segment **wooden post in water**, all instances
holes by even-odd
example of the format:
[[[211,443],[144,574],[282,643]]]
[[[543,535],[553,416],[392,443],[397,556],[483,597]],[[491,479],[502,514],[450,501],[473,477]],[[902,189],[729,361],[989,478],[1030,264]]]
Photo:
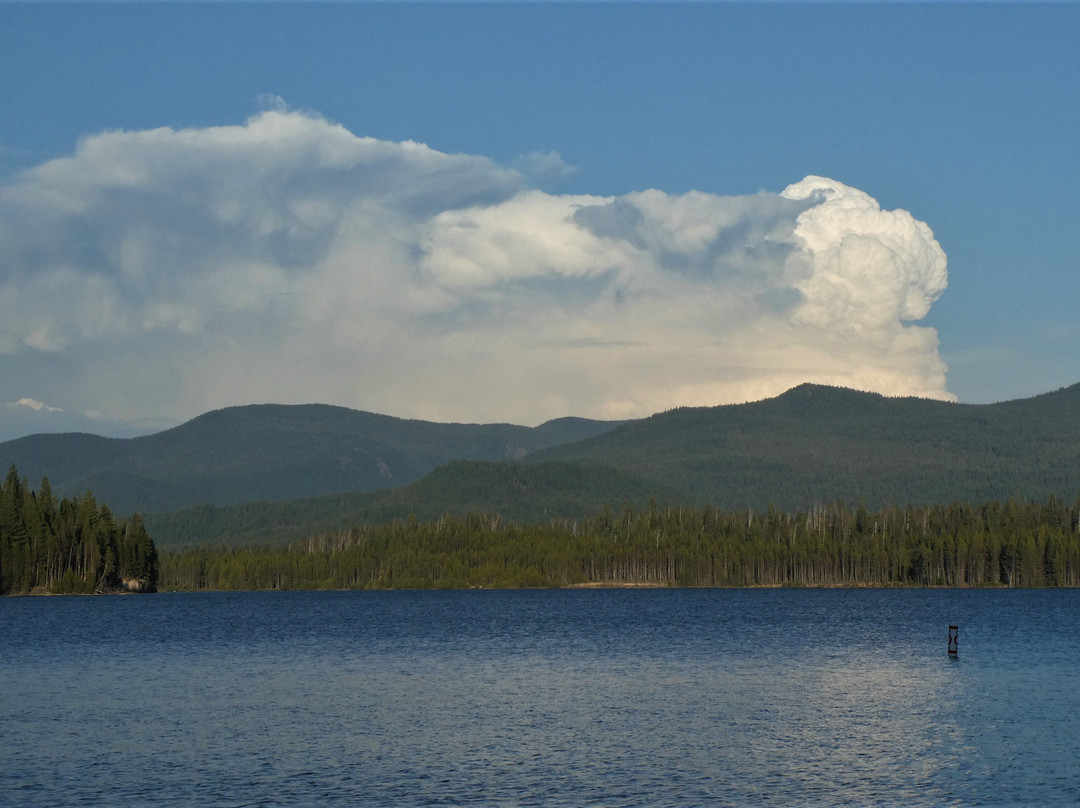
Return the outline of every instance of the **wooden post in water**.
[[[958,656],[958,625],[949,625],[948,629],[948,652],[949,656]]]

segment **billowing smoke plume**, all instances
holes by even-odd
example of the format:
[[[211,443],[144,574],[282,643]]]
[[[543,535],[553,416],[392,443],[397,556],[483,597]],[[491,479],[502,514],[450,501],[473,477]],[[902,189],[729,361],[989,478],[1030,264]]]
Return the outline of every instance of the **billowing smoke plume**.
[[[869,195],[831,180],[811,176],[777,194],[732,197],[651,190],[614,197],[555,195],[534,188],[524,173],[480,157],[444,154],[420,144],[365,139],[313,115],[272,109],[239,126],[179,131],[108,132],[84,139],[73,155],[24,171],[0,190],[0,401],[32,398],[122,418],[151,413],[186,417],[212,407],[260,401],[319,401],[431,419],[537,421],[568,414],[602,417],[642,416],[664,408],[752,400],[810,380],[900,395],[950,398],[934,330],[915,326],[946,286],[946,259],[928,227],[903,211],[883,211]],[[556,154],[524,157],[519,166],[542,165],[548,175],[567,172]]]

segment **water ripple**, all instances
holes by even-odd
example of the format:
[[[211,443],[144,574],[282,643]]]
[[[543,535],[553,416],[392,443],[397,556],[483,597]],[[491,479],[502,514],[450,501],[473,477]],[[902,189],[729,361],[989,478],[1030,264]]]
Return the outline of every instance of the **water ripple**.
[[[1071,591],[724,591],[369,593],[265,593],[108,598],[8,599],[0,602],[0,672],[4,708],[0,717],[0,806],[479,806],[894,805],[1064,805],[1080,803],[1080,707],[1074,693],[1080,653],[1080,598]],[[953,661],[944,654],[944,628],[951,621],[961,623],[961,657]]]

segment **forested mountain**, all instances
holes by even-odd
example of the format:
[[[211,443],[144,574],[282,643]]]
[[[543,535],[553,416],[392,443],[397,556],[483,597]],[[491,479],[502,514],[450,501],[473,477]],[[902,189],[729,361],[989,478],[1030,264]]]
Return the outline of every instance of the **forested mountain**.
[[[73,496],[90,490],[122,511],[142,510],[161,544],[282,542],[315,532],[414,516],[420,520],[480,510],[523,522],[584,515],[604,504],[638,506],[652,496],[662,503],[761,512],[770,505],[789,513],[840,500],[854,508],[861,500],[869,508],[959,502],[1072,500],[1080,489],[1080,385],[1024,400],[987,405],[966,405],[911,398],[895,398],[815,385],[803,385],[773,399],[742,405],[679,409],[620,424],[566,418],[540,426],[432,424],[319,405],[238,407],[209,413],[172,430],[131,440],[112,440],[86,435],[37,435],[0,445],[0,463],[17,462],[32,480],[48,475],[58,493]]]
[[[851,390],[805,384],[775,398],[750,404],[704,408],[680,408],[627,424],[577,443],[554,447],[530,455],[524,462],[593,462],[612,466],[647,482],[679,490],[683,501],[730,509],[776,506],[788,511],[838,499],[875,508],[892,505],[1046,499],[1051,493],[1070,501],[1080,489],[1080,384],[1029,399],[986,405],[967,405],[912,398],[890,398]]]
[[[640,508],[655,497],[674,502],[679,495],[661,486],[651,485],[607,466],[553,462],[527,465],[515,462],[454,461],[433,471],[420,480],[395,489],[367,493],[358,491],[282,502],[263,502],[229,506],[200,506],[167,513],[147,514],[146,523],[160,548],[172,550],[192,545],[227,546],[282,544],[316,533],[339,530],[365,524],[381,524],[409,516],[425,522],[446,515],[463,517],[472,512],[498,514],[502,519],[523,523],[543,523],[555,518],[583,518],[612,503]]]
[[[446,424],[402,419],[326,405],[254,405],[213,411],[165,432],[129,439],[110,439],[84,434],[40,434],[0,444],[0,465],[14,464],[32,480],[48,476],[57,494],[73,496],[89,490],[121,511],[166,511],[203,504],[221,505],[262,500],[278,501],[354,490],[371,491],[404,485],[451,461],[516,459],[538,449],[595,435],[619,424],[575,418],[558,419],[534,428],[504,424]]]

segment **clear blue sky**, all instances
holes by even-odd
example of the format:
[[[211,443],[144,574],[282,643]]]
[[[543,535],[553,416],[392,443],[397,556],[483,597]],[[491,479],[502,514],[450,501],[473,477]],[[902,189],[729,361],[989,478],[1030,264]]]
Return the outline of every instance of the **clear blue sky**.
[[[1072,4],[270,4],[3,4],[0,14],[0,186],[16,187],[25,171],[73,153],[78,140],[109,130],[186,129],[241,125],[277,96],[293,110],[320,116],[358,136],[393,142],[418,141],[441,153],[479,156],[513,168],[525,154],[557,152],[574,173],[534,183],[548,193],[612,197],[653,188],[673,196],[694,190],[722,196],[778,192],[807,175],[826,176],[871,195],[885,210],[902,209],[929,225],[948,258],[948,287],[919,324],[936,328],[950,392],[964,402],[987,402],[1031,395],[1080,381],[1080,252],[1076,246],[1080,208],[1080,5]],[[20,394],[9,384],[0,397],[62,398],[58,381],[41,378]],[[94,401],[72,393],[57,407],[101,410]],[[190,416],[147,401],[145,415]],[[374,409],[381,402],[351,399],[338,392],[337,402]],[[28,374],[31,361],[23,356],[3,372]],[[55,351],[43,361],[59,373],[64,365]]]

